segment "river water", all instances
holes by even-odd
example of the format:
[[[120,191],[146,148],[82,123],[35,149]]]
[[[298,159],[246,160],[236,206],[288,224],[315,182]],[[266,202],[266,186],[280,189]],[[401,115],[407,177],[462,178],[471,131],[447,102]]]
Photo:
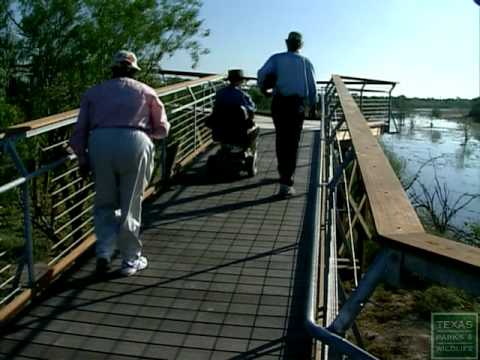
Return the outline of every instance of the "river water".
[[[421,111],[419,110],[408,116],[401,127],[399,133],[382,135],[381,141],[385,147],[397,155],[404,164],[404,172],[402,177],[410,178],[417,173],[421,166],[430,159],[440,157],[424,166],[418,180],[432,190],[435,184],[434,179],[436,175],[442,187],[446,185],[449,192],[449,203],[453,204],[463,193],[480,194],[480,124],[469,121],[465,121],[458,117],[445,115],[435,118],[430,116],[431,110]],[[466,207],[458,212],[452,221],[453,225],[463,228],[466,222],[473,223],[480,223],[480,198],[477,198]],[[465,126],[467,126],[467,140],[465,144]],[[416,186],[414,191],[419,192],[420,188]]]

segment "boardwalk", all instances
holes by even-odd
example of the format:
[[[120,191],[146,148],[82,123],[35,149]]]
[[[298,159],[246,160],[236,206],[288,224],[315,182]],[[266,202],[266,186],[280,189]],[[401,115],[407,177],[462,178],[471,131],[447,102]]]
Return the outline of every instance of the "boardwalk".
[[[302,239],[303,219],[310,206],[308,194],[312,154],[318,133],[308,128],[303,134],[296,180],[297,195],[287,200],[276,198],[276,166],[273,130],[263,126],[259,144],[259,174],[254,178],[246,178],[230,182],[222,182],[207,178],[204,170],[205,156],[201,157],[173,188],[144,206],[144,246],[150,265],[146,270],[131,278],[122,278],[115,271],[103,280],[93,275],[94,261],[92,256],[80,263],[40,301],[31,308],[4,332],[0,345],[0,358],[5,359],[242,359],[307,359],[310,355],[310,342],[303,329],[305,298],[305,245]]]

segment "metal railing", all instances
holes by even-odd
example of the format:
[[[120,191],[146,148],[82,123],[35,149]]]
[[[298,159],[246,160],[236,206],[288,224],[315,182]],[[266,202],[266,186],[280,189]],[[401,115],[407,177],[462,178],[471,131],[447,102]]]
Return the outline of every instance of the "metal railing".
[[[344,168],[349,167],[348,176],[349,187],[354,180],[359,188],[355,194],[351,194],[349,201],[358,219],[357,226],[365,235],[391,247],[397,247],[402,251],[413,255],[418,253],[429,254],[429,262],[436,261],[447,264],[452,269],[459,267],[469,269],[471,273],[478,273],[480,265],[480,249],[426,233],[408,197],[377,140],[371,133],[363,115],[340,76],[334,76],[333,80],[338,97],[345,114],[344,122],[348,129],[351,139],[350,143],[352,155],[349,161],[339,164]],[[453,286],[463,287],[474,293],[479,293],[478,279],[470,282],[468,274],[464,274],[453,280],[432,271],[422,275],[443,283],[448,283]],[[371,217],[372,223],[369,229],[366,219],[367,214]],[[336,149],[338,153],[345,149]]]
[[[335,146],[337,142],[337,133],[343,132],[341,119],[344,115],[344,109],[336,104],[338,99],[333,82],[328,82],[321,92],[322,119],[320,141],[318,152],[319,162],[312,164],[318,168],[312,170],[313,175],[311,182],[314,190],[313,201],[316,207],[309,219],[309,236],[311,259],[309,266],[309,275],[310,281],[308,289],[306,317],[306,327],[312,337],[320,341],[318,353],[322,359],[334,359],[346,355],[354,359],[376,359],[371,354],[344,338],[342,334],[337,333],[328,326],[334,322],[340,307],[338,267],[337,230],[337,183],[344,172],[342,168],[339,173],[338,162],[335,158]],[[384,112],[384,118],[377,117],[374,121],[388,122],[388,112]],[[367,91],[368,79],[361,79],[363,91]],[[351,85],[357,85],[357,80],[353,81],[349,77]],[[353,254],[352,263],[357,263]],[[373,81],[373,85],[377,85],[377,81]]]
[[[319,168],[315,179],[317,204],[313,223],[310,229],[312,259],[307,316],[307,328],[312,336],[322,342],[321,357],[325,359],[342,359],[346,356],[352,359],[376,359],[360,347],[362,342],[355,325],[355,319],[379,283],[383,281],[397,287],[402,287],[402,273],[416,274],[436,282],[465,289],[475,295],[480,294],[480,249],[426,233],[400,183],[372,132],[372,128],[361,110],[359,97],[353,96],[347,84],[356,78],[334,76],[324,91],[324,105]],[[338,276],[338,259],[350,255],[350,266],[354,271],[363,268],[365,274],[354,276],[354,288],[350,296],[342,299],[343,289],[341,280]],[[375,240],[380,246],[380,250],[372,264],[365,268],[365,264],[361,264],[363,239]],[[345,340],[345,332],[351,328],[359,346]],[[348,131],[348,141],[337,141],[344,138],[342,131]]]
[[[396,131],[396,126],[394,121],[392,105],[392,93],[397,83],[395,82],[371,79],[346,76],[340,76],[347,87],[351,95],[356,102],[365,119],[369,124],[371,128],[378,128],[380,133],[387,132]],[[329,115],[332,114],[336,119],[344,117],[343,109],[339,104],[335,90],[330,84],[326,86],[325,101],[328,105],[326,110]],[[342,123],[337,130],[346,130],[346,126]],[[342,135],[347,135],[349,131],[344,131]]]
[[[0,169],[5,184],[0,185],[0,208],[3,212],[4,218],[0,217],[0,292],[0,323],[13,315],[39,293],[61,272],[94,243],[92,211],[94,191],[92,182],[81,179],[75,156],[70,154],[66,150],[72,127],[77,119],[78,111],[76,110],[13,126],[0,133],[0,142],[2,162]],[[223,76],[212,75],[160,88],[156,91],[166,107],[167,115],[172,126],[169,138],[156,144],[156,166],[152,183],[145,196],[151,194],[172,175],[211,143],[211,134],[204,121],[211,112],[215,91],[224,84]],[[15,213],[5,220],[6,208]]]

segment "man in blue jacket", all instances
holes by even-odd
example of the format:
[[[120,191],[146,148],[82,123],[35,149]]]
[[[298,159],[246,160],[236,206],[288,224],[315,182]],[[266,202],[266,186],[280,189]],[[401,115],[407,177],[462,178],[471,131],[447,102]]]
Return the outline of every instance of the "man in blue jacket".
[[[293,177],[296,167],[298,148],[305,115],[306,106],[309,106],[310,117],[315,117],[315,106],[317,102],[317,93],[314,68],[311,62],[305,57],[298,53],[303,45],[302,35],[297,32],[290,32],[286,40],[287,52],[279,53],[272,55],[258,72],[258,84],[261,89],[273,88],[273,96],[271,110],[276,133],[276,151],[278,166],[280,189],[279,196],[291,196],[295,194]]]
[[[225,130],[232,130],[238,137],[238,133],[243,133],[254,126],[254,115],[256,108],[255,104],[249,94],[242,90],[241,86],[245,79],[242,69],[234,69],[228,71],[228,78],[229,84],[216,92],[215,102],[213,112],[213,120],[217,124],[212,124]]]

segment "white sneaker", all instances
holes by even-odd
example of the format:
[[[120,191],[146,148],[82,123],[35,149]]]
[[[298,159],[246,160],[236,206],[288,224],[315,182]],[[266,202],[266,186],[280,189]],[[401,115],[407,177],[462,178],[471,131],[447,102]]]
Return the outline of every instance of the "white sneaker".
[[[148,266],[148,261],[146,257],[142,256],[140,256],[135,260],[129,261],[125,261],[125,259],[122,263],[121,274],[125,276],[131,276],[135,274],[135,273],[144,269]]]
[[[294,196],[296,193],[296,191],[293,186],[289,186],[285,184],[280,184],[279,195],[280,196],[285,197]]]

